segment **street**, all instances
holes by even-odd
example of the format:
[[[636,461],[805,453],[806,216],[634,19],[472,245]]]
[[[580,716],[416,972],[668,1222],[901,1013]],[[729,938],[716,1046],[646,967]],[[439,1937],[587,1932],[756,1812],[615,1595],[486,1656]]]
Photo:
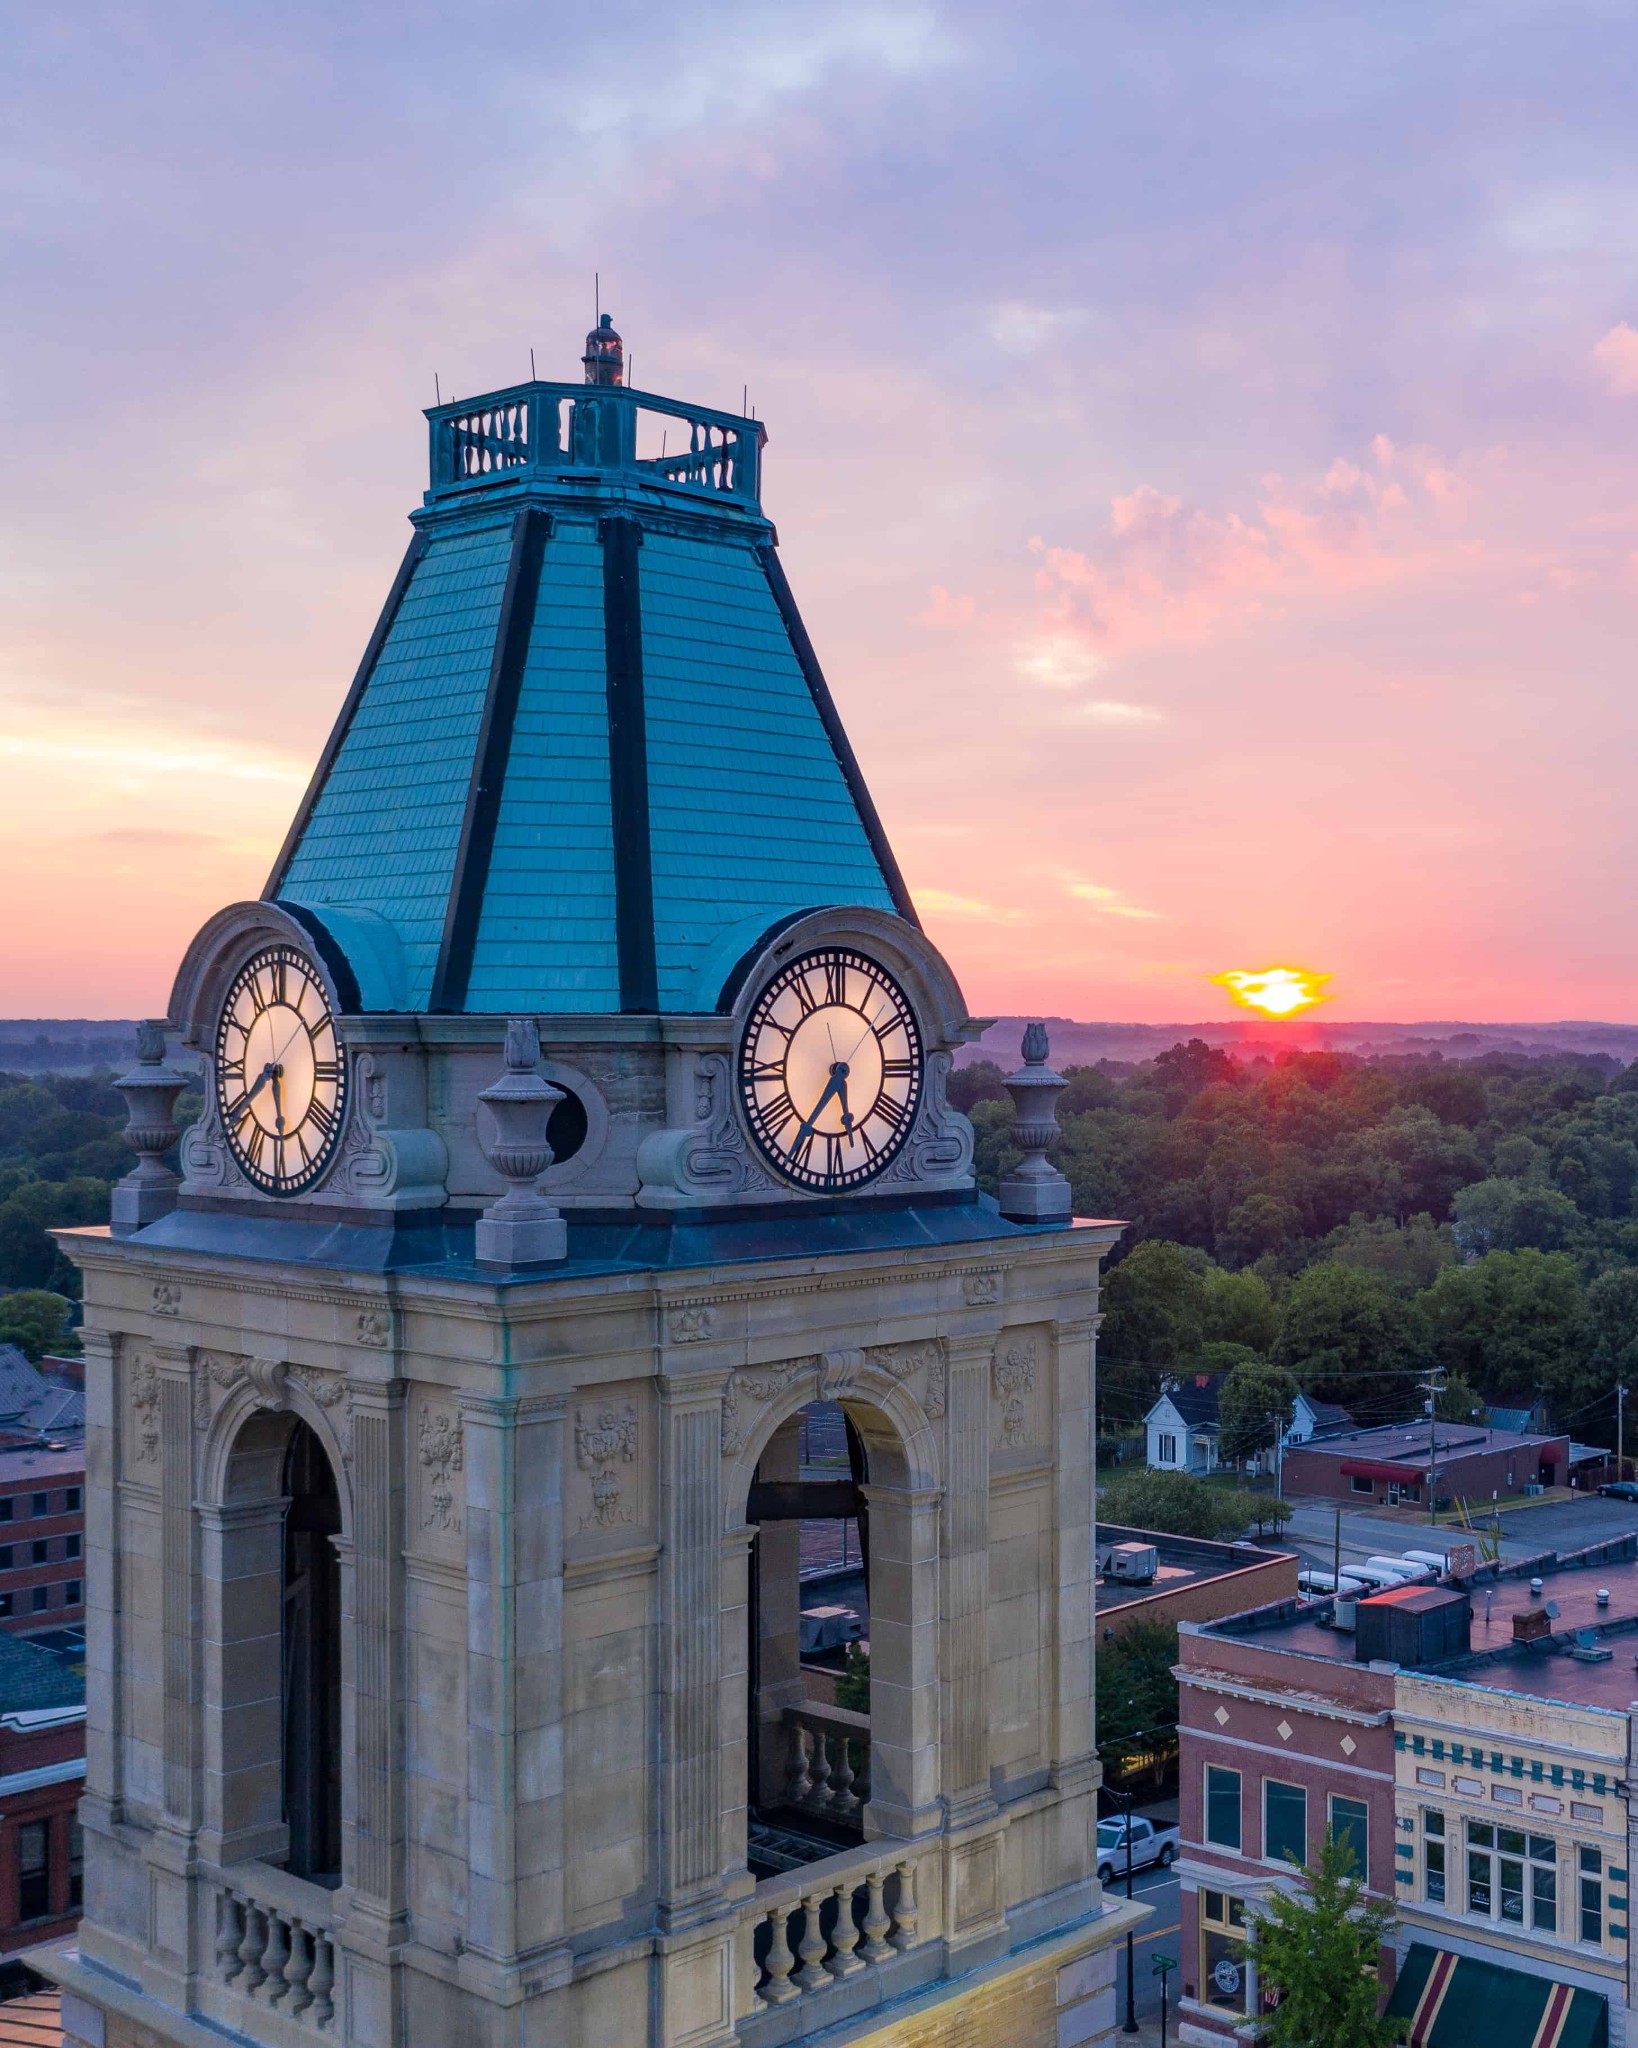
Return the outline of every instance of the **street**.
[[[1638,1532],[1638,1504],[1589,1497],[1509,1510],[1501,1515],[1503,1559],[1515,1561],[1551,1548],[1566,1552],[1615,1536]],[[1409,1510],[1343,1508],[1341,1516],[1341,1555],[1344,1566],[1374,1555],[1396,1556],[1411,1548],[1438,1550],[1469,1539],[1460,1525],[1444,1522],[1435,1527]],[[1337,1522],[1336,1503],[1308,1497],[1292,1501],[1293,1515],[1280,1537],[1269,1541],[1298,1551],[1305,1563],[1327,1570],[1332,1568]]]
[[[1151,1971],[1154,1954],[1163,1952],[1175,1960],[1179,1957],[1179,1882],[1174,1872],[1151,1870],[1134,1875],[1133,1898],[1152,1907],[1152,1917],[1134,1936],[1136,2012],[1141,2026],[1157,2025],[1160,2007],[1160,1981]],[[1123,1940],[1117,1958],[1116,1995],[1117,2025],[1123,2025],[1126,2013],[1126,1948]],[[1180,1973],[1174,1969],[1170,1978],[1168,1996],[1173,2014],[1169,2037],[1175,2042],[1175,2007],[1181,1988]],[[1125,1881],[1119,1877],[1106,1893],[1111,1898],[1125,1898]]]

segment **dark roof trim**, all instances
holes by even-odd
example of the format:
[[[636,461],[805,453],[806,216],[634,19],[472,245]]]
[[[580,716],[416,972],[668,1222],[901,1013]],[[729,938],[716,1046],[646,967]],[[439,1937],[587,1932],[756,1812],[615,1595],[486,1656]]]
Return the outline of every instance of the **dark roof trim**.
[[[428,543],[419,529],[413,533],[382,610],[375,625],[339,715],[322,752],[297,813],[262,892],[262,900],[274,900],[312,816],[351,725],[420,558]]]
[[[459,1011],[465,1002],[489,872],[526,658],[533,628],[545,546],[551,531],[552,514],[529,505],[516,514],[486,699],[482,715],[441,942],[428,1005],[433,1012]]]
[[[616,940],[621,1012],[626,1013],[658,1010],[639,562],[642,530],[635,518],[615,515],[599,522],[603,556],[608,737],[616,912]]]
[[[331,978],[343,1013],[356,1015],[363,1011],[361,991],[354,970],[343,949],[317,913],[303,905],[287,901],[280,908],[306,931]]]
[[[870,846],[890,890],[898,914],[919,931],[920,921],[830,693],[774,544],[768,541],[756,549],[802,673],[865,830]]]

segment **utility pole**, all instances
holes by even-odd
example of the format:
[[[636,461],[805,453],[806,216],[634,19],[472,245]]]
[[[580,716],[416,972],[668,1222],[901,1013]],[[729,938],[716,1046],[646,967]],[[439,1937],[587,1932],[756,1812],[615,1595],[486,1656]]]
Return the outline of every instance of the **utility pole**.
[[[1623,1385],[1617,1385],[1618,1416],[1617,1479],[1625,1479],[1624,1460],[1624,1399],[1627,1388]]]
[[[1340,1597],[1340,1586],[1341,1568],[1340,1561],[1342,1508],[1340,1503],[1335,1510],[1333,1573],[1333,1597]]]
[[[1431,1367],[1429,1378],[1420,1383],[1426,1397],[1425,1405],[1429,1426],[1429,1462],[1428,1479],[1430,1524],[1437,1524],[1437,1398],[1443,1386],[1444,1366]]]

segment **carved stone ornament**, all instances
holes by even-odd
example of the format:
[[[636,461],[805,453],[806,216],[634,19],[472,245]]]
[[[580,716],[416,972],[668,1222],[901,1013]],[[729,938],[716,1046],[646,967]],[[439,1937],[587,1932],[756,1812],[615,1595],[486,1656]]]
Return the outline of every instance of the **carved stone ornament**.
[[[707,1303],[681,1303],[667,1310],[667,1333],[669,1341],[678,1344],[706,1341],[714,1335],[716,1326],[716,1311]]]
[[[135,1440],[134,1462],[155,1462],[158,1457],[160,1442],[159,1420],[161,1387],[159,1371],[151,1360],[143,1359],[136,1366],[130,1382]]]
[[[178,1284],[161,1281],[154,1284],[152,1297],[153,1313],[157,1316],[176,1317],[181,1311],[181,1291]]]
[[[194,1424],[201,1437],[208,1432],[219,1401],[245,1385],[253,1390],[258,1409],[276,1413],[288,1410],[290,1382],[299,1383],[310,1398],[327,1412],[345,1465],[352,1460],[352,1408],[347,1381],[342,1374],[307,1365],[291,1365],[280,1359],[225,1356],[203,1352],[197,1355],[195,1367]]]
[[[428,1506],[420,1524],[424,1529],[460,1533],[462,1525],[455,1508],[452,1474],[462,1472],[464,1460],[464,1426],[461,1416],[427,1409],[422,1412],[418,1429],[418,1459],[429,1475]]]
[[[777,1398],[803,1375],[817,1375],[822,1367],[821,1358],[811,1355],[759,1368],[737,1371],[730,1375],[723,1396],[721,1447],[724,1456],[735,1456],[742,1450],[757,1409]]]
[[[638,1423],[635,1404],[630,1402],[577,1410],[574,1434],[576,1461],[579,1468],[589,1474],[593,1508],[591,1516],[581,1520],[582,1531],[589,1525],[604,1529],[631,1523],[632,1516],[621,1508],[622,1482],[614,1467],[633,1463],[637,1457]]]
[[[138,1156],[138,1165],[114,1186],[111,1201],[111,1232],[116,1236],[130,1235],[175,1209],[180,1180],[163,1161],[180,1134],[174,1116],[175,1099],[193,1078],[188,1072],[165,1065],[165,1024],[157,1020],[143,1020],[137,1027],[138,1065],[114,1084],[125,1100],[128,1116],[124,1137]]]
[[[968,1306],[979,1306],[992,1305],[1001,1299],[1002,1287],[1001,1274],[995,1271],[967,1273],[963,1276],[962,1287],[964,1300]]]
[[[926,1059],[923,1098],[914,1133],[885,1176],[886,1182],[944,1186],[966,1184],[971,1178],[974,1141],[973,1127],[967,1117],[949,1106],[946,1089],[953,1062],[950,1053],[933,1052]]]
[[[386,1348],[390,1339],[390,1314],[384,1310],[370,1308],[358,1312],[355,1324],[356,1342],[362,1346],[374,1348]]]
[[[373,1055],[361,1051],[353,1056],[353,1089],[347,1129],[335,1164],[324,1184],[332,1196],[340,1192],[363,1201],[390,1201],[395,1205],[424,1201],[442,1203],[448,1156],[442,1139],[434,1130],[424,1127],[395,1130],[385,1127],[390,1105],[387,1079]]]
[[[727,1054],[711,1052],[698,1055],[693,1072],[694,1127],[651,1133],[639,1148],[637,1163],[645,1203],[680,1205],[699,1196],[736,1197],[773,1190],[779,1185],[761,1168],[747,1143],[734,1112],[733,1064]]]
[[[1010,1449],[1029,1445],[1028,1397],[1034,1392],[1036,1381],[1036,1346],[1031,1339],[998,1348],[992,1367],[993,1392],[1002,1405],[1002,1444]]]
[[[1065,1221],[1072,1215],[1071,1183],[1046,1157],[1061,1135],[1055,1113],[1056,1100],[1068,1084],[1047,1065],[1049,1042],[1045,1026],[1037,1021],[1027,1025],[1022,1043],[1023,1064],[1005,1082],[1015,1108],[1011,1140],[1024,1156],[1001,1181],[999,1191],[1000,1210],[1005,1217],[1026,1222]]]
[[[557,1207],[538,1191],[536,1183],[554,1159],[546,1133],[553,1109],[567,1098],[539,1075],[540,1044],[537,1024],[531,1017],[515,1017],[508,1020],[502,1076],[477,1096],[489,1111],[495,1135],[482,1141],[489,1162],[507,1184],[507,1192],[487,1208],[475,1226],[475,1256],[479,1263],[511,1268],[557,1261],[567,1256],[567,1226]]]
[[[884,1372],[902,1383],[922,1375],[921,1407],[930,1420],[942,1417],[946,1409],[947,1367],[943,1346],[938,1339],[866,1348],[862,1356],[866,1364]]]

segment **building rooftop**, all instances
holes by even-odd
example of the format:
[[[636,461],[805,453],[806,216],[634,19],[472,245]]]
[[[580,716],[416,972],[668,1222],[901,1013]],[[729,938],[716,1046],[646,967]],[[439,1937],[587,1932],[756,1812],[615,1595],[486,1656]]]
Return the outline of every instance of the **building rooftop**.
[[[83,1477],[86,1461],[84,1441],[80,1438],[57,1449],[35,1443],[0,1445],[0,1492],[60,1480],[77,1480]]]
[[[1430,1462],[1430,1425],[1424,1420],[1324,1436],[1299,1447],[1305,1455],[1311,1453],[1414,1467],[1420,1473]],[[1435,1455],[1441,1461],[1495,1451],[1518,1452],[1530,1446],[1562,1442],[1562,1436],[1525,1433],[1443,1421],[1435,1424]]]
[[[1221,1580],[1292,1557],[1293,1553],[1246,1543],[1233,1543],[1191,1538],[1098,1522],[1097,1547],[1100,1560],[1114,1544],[1152,1545],[1157,1553],[1157,1572],[1152,1580],[1113,1579],[1100,1569],[1095,1581],[1095,1609],[1100,1615],[1191,1586]]]
[[[1471,1578],[1451,1582],[1472,1600],[1471,1650],[1419,1667],[1427,1675],[1567,1704],[1624,1711],[1638,1699],[1638,1534],[1563,1556],[1550,1552],[1503,1567],[1485,1566]],[[1357,1635],[1331,1625],[1332,1600],[1288,1601],[1202,1625],[1200,1634],[1230,1638],[1256,1637],[1263,1648],[1350,1665],[1357,1661]],[[1416,1613],[1439,1602],[1448,1589],[1424,1585],[1393,1590],[1358,1605],[1395,1604]],[[1550,1607],[1545,1634],[1532,1641],[1515,1641],[1514,1617]],[[1600,1605],[1599,1592],[1608,1592],[1608,1605]]]
[[[1220,1416],[1219,1398],[1221,1386],[1226,1375],[1203,1373],[1183,1376],[1175,1383],[1164,1386],[1157,1403],[1168,1401],[1187,1425],[1197,1427],[1217,1424]]]
[[[67,1660],[21,1636],[0,1632],[0,1717],[51,1709],[84,1705],[86,1693],[83,1671],[77,1670]]]

